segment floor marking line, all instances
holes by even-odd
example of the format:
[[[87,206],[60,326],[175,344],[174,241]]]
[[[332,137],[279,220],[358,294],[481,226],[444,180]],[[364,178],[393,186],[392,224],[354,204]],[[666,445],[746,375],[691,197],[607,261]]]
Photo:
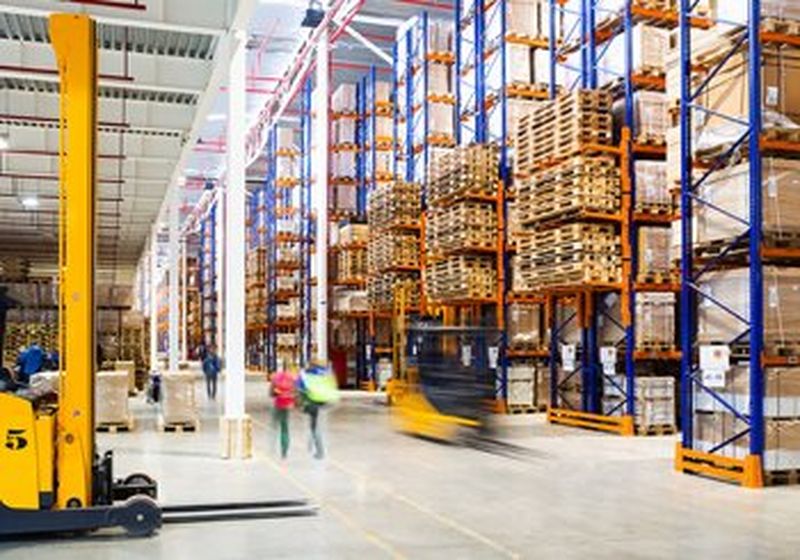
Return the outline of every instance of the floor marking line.
[[[405,504],[447,526],[497,551],[510,558],[517,559],[523,557],[518,553],[507,548],[486,536],[460,523],[423,505],[416,502],[410,498],[393,490],[387,485],[378,483],[370,482],[372,485],[378,486],[392,498]],[[333,466],[350,475],[362,479],[367,479],[366,476],[346,466],[338,460],[330,459],[329,461]]]
[[[267,464],[281,476],[287,480],[319,504],[320,508],[329,511],[346,525],[357,531],[369,542],[384,551],[391,557],[397,560],[405,560],[408,558],[390,543],[382,539],[373,532],[360,525],[356,520],[316,492],[307,485],[285,470],[273,459],[267,455],[259,452],[254,452],[254,457],[265,460]],[[253,424],[267,428],[266,424],[254,419]]]

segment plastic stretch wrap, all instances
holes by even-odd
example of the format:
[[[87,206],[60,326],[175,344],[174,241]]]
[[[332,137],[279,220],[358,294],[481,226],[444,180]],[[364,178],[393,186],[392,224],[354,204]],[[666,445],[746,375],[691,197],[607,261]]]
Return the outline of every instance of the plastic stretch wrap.
[[[197,374],[191,371],[178,371],[176,372],[165,372],[162,376],[162,399],[161,406],[163,421],[167,424],[175,424],[196,423],[198,419],[195,385]]]

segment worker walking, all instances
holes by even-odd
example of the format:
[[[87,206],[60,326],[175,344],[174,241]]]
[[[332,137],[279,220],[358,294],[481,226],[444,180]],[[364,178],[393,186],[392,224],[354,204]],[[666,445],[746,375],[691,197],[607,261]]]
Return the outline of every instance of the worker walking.
[[[271,376],[271,391],[274,401],[274,421],[277,426],[279,431],[280,447],[281,457],[285,459],[287,457],[290,444],[289,421],[289,414],[295,403],[295,378],[287,368],[282,368]]]
[[[215,354],[213,347],[206,352],[202,362],[202,367],[206,383],[207,397],[211,400],[215,400],[216,398],[218,382],[218,377],[221,370],[221,363],[220,358]]]
[[[44,364],[45,356],[44,350],[39,346],[36,341],[27,348],[21,351],[18,357],[17,362],[18,371],[17,376],[17,382],[24,384],[29,384],[31,376],[41,371]]]
[[[321,431],[321,422],[320,418],[321,410],[325,405],[337,401],[339,397],[336,379],[326,367],[318,364],[313,364],[302,372],[298,380],[298,388],[302,400],[303,410],[309,416],[310,438],[309,446],[315,458],[320,459],[324,458],[324,449]]]

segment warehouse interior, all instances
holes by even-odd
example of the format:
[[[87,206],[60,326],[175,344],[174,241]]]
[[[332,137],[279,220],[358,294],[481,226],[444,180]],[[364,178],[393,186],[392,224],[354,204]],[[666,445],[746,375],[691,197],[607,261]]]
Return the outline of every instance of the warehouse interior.
[[[800,543],[790,521],[800,510],[800,323],[793,322],[800,292],[800,190],[800,79],[800,0],[0,0],[0,517],[0,557],[378,558],[627,558],[724,557],[793,558]]]

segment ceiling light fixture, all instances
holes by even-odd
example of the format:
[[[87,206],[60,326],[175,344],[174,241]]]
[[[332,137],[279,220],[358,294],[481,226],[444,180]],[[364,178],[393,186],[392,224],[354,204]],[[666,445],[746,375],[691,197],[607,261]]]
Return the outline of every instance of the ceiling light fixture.
[[[223,121],[227,119],[227,115],[223,113],[214,113],[207,116],[207,121],[212,122],[214,122]]]
[[[8,134],[0,134],[0,151],[5,151],[9,149],[10,147],[10,139]]]

